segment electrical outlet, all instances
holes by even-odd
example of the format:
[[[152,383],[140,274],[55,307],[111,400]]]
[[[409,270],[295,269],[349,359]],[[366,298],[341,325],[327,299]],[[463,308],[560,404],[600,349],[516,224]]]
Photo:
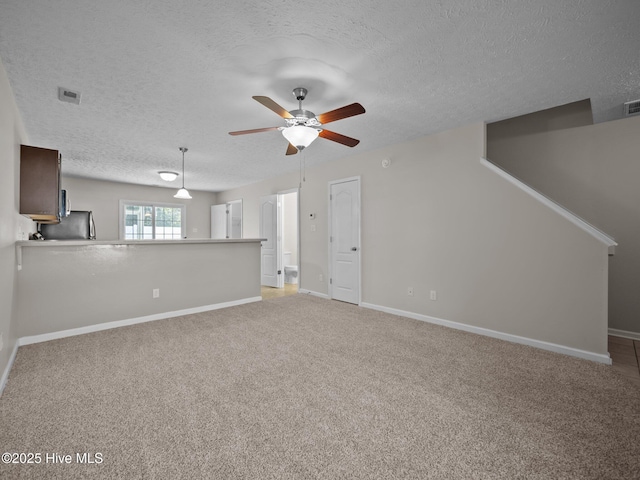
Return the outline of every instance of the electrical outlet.
[[[408,296],[412,296],[414,295],[414,291],[413,287],[408,287],[407,294]]]
[[[437,291],[435,290],[431,290],[430,293],[430,300],[435,301],[437,300]]]
[[[323,282],[323,274],[319,274],[319,281],[322,282]]]
[[[316,230],[316,226],[315,224],[311,224],[310,229],[313,232],[317,231]]]
[[[152,294],[153,298],[159,298],[160,296],[160,292],[159,288],[155,288],[157,289],[153,289]]]

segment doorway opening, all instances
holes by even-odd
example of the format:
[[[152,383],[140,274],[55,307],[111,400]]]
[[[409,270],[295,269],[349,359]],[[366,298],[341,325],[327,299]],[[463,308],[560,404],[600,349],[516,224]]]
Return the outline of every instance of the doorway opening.
[[[273,195],[261,198],[260,237],[267,239],[263,244],[261,255],[262,256],[261,289],[263,299],[285,296],[297,293],[300,279],[300,252],[299,229],[299,194],[298,189],[292,189]]]

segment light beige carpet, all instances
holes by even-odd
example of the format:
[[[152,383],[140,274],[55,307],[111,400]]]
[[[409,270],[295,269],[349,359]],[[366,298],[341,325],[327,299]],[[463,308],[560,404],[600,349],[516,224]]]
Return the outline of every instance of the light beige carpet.
[[[253,479],[387,479],[391,478],[492,479],[619,479],[640,477],[640,391],[607,366],[301,294],[257,303],[58,340],[20,348],[0,404],[0,449],[4,452],[41,453],[41,465],[0,465],[0,478]],[[72,454],[72,464],[45,463],[44,454]],[[102,454],[101,464],[78,464],[76,453]]]

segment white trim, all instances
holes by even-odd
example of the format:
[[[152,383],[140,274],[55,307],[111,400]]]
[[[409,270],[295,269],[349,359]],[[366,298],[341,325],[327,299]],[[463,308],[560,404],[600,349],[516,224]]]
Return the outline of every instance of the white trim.
[[[380,311],[387,313],[410,318],[451,328],[507,341],[514,343],[526,345],[558,353],[606,364],[611,365],[612,361],[609,354],[599,354],[574,348],[542,341],[501,332],[447,320],[392,308],[366,303],[361,303],[362,307]]]
[[[124,208],[126,205],[137,206],[148,206],[152,207],[154,212],[152,220],[153,224],[153,234],[154,238],[151,240],[156,240],[155,235],[156,231],[155,222],[155,209],[160,207],[181,208],[181,239],[187,239],[187,205],[184,203],[170,203],[147,201],[133,201],[121,199],[119,201],[119,240],[125,240],[125,215]],[[144,241],[142,240],[130,239],[129,241]]]
[[[74,336],[127,326],[191,314],[214,310],[261,301],[262,297],[258,296],[238,300],[174,311],[115,321],[71,329],[43,334],[23,337],[19,338],[18,343],[21,346]]]
[[[614,239],[568,210],[524,183],[501,168],[484,158],[480,158],[480,163],[494,172],[560,215],[592,236],[609,247],[609,255],[614,253],[613,247],[618,245]]]
[[[325,299],[330,299],[329,295],[305,289],[299,288],[298,291],[299,294],[306,294],[317,297]]]
[[[237,199],[239,200],[235,200],[227,202],[227,205],[238,204],[240,205],[240,217],[241,221],[240,226],[240,237],[237,238],[243,238],[243,200],[241,199]],[[230,214],[228,217],[228,223],[227,232],[229,233],[231,229],[232,225],[233,216]],[[233,207],[230,207],[230,213],[232,209],[232,208]]]
[[[220,204],[215,204],[210,206],[210,226],[209,237],[213,239],[214,217],[214,208],[224,206],[225,208],[225,234],[224,239],[243,238],[243,202],[242,198],[237,200],[230,201]],[[233,223],[233,205],[237,204],[240,204],[240,230],[239,237],[233,237],[231,234]],[[222,239],[218,237],[215,239]],[[185,213],[186,211],[186,205],[185,207]]]
[[[7,365],[0,379],[0,397],[3,392],[11,370],[16,357],[17,351],[20,343],[16,340],[13,350],[11,354]]]
[[[640,340],[640,333],[622,330],[615,329],[613,328],[609,328],[608,331],[608,335],[609,335],[626,338],[636,340]]]
[[[296,239],[298,276],[298,289],[302,281],[301,276],[301,252],[300,233],[301,229],[300,202],[300,188],[297,187],[286,190],[280,191],[277,194],[279,203],[283,203],[282,196],[295,193],[296,195],[297,222],[296,235]],[[282,285],[277,288],[284,288],[284,261],[283,252],[284,254],[283,240],[282,242],[278,242],[280,259],[282,259],[282,276],[281,274],[282,281]],[[284,215],[282,215],[281,227],[282,233],[280,234],[283,239],[284,237],[284,228],[286,227],[284,224]],[[283,213],[281,208],[280,213]]]
[[[284,288],[279,285],[278,270],[280,266],[279,251],[280,235],[279,226],[281,214],[280,213],[280,196],[276,193],[260,196],[259,199],[259,233],[264,234],[264,240],[268,241],[266,229],[267,229],[264,216],[264,206],[275,201],[275,215],[274,219],[275,223],[275,238],[271,239],[274,243],[274,249],[276,254],[275,281],[275,286],[270,277],[265,275],[264,268],[265,263],[264,258],[264,249],[265,245],[261,241],[260,258],[260,285],[275,288]],[[267,227],[271,228],[272,223]]]
[[[284,270],[283,249],[284,227],[283,201],[282,194],[278,193],[276,196],[276,277],[277,283],[276,288],[280,289],[284,288]]]
[[[297,187],[279,191],[277,193],[283,195],[293,193],[299,193],[300,189]]]

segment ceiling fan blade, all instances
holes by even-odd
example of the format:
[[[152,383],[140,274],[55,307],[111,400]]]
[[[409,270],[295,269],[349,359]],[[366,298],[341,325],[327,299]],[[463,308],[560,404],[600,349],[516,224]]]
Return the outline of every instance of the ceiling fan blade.
[[[253,96],[252,98],[254,99],[280,116],[286,119],[290,119],[295,118],[289,112],[279,105],[274,101],[268,97],[264,96]]]
[[[266,128],[253,129],[249,130],[237,131],[229,132],[230,135],[240,135],[256,133],[270,131],[277,130],[281,127],[268,127]]]
[[[326,130],[322,130],[318,133],[320,137],[351,147],[353,147],[360,143],[360,141],[356,139],[340,134],[330,131]]]
[[[293,145],[290,143],[289,143],[286,151],[286,155],[291,155],[296,154],[298,153],[298,149]]]
[[[335,121],[365,113],[365,109],[358,103],[354,103],[322,114],[316,116],[317,120],[322,124],[326,124]]]

